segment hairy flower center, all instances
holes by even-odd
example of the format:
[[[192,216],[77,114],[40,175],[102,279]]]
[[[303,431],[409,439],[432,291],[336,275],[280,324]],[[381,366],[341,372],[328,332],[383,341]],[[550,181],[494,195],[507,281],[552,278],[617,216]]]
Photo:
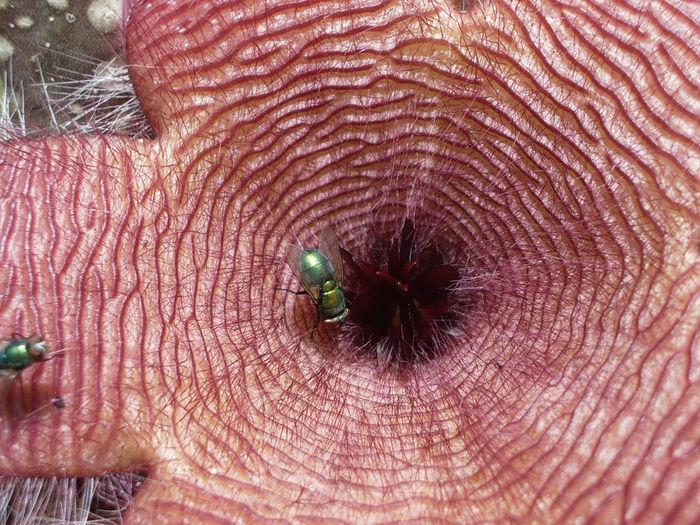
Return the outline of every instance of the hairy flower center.
[[[417,231],[412,220],[404,219],[399,235],[389,238],[378,238],[364,259],[346,250],[342,250],[347,276],[346,291],[351,319],[358,330],[353,334],[358,346],[394,364],[408,364],[428,361],[440,355],[449,348],[451,330],[468,305],[464,296],[458,293],[461,274],[459,262],[426,233]]]

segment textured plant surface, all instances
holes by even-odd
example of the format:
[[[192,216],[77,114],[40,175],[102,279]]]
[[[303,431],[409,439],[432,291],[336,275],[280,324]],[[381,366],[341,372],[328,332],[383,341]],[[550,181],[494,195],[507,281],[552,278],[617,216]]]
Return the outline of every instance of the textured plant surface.
[[[57,358],[33,365],[3,393],[0,473],[34,480],[132,472],[123,494],[139,490],[126,513],[128,523],[284,521],[394,522],[404,520],[457,522],[633,521],[690,523],[700,519],[700,369],[700,189],[698,12],[693,2],[472,2],[463,13],[459,1],[153,1],[128,5],[124,57],[154,138],[70,134],[6,140],[0,158],[0,334],[40,332]],[[300,287],[283,261],[288,242],[314,248],[324,225],[333,224],[343,249],[351,318],[344,326],[324,326],[310,339],[317,313],[310,300],[275,289]]]

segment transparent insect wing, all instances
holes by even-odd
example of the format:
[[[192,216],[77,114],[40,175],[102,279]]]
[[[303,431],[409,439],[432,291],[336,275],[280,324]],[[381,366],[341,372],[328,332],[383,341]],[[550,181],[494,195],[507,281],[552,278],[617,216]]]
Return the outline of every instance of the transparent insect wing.
[[[334,229],[329,225],[322,229],[319,246],[319,251],[328,257],[335,272],[334,281],[335,279],[337,285],[342,288],[344,279],[342,259],[336,235]]]
[[[302,278],[299,266],[299,257],[302,249],[295,245],[289,244],[286,250],[286,262],[299,282],[300,282],[304,289],[311,297],[316,303],[320,295],[320,286],[309,286]]]

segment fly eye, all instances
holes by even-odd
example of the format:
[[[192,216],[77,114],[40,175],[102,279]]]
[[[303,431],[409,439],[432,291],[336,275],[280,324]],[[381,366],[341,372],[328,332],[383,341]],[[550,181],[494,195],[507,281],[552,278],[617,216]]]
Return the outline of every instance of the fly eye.
[[[27,350],[29,354],[33,361],[41,361],[45,360],[48,352],[44,342],[35,343],[29,344]]]

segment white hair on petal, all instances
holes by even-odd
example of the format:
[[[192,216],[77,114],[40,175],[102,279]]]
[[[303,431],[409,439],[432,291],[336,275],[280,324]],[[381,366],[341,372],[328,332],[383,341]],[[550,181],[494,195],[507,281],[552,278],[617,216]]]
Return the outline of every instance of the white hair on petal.
[[[0,523],[22,523],[85,524],[89,523],[112,524],[122,524],[124,514],[132,503],[134,495],[146,479],[144,472],[138,471],[105,474],[100,476],[75,478],[43,477],[0,477]]]
[[[115,56],[104,62],[89,58],[73,58],[93,65],[91,74],[82,74],[60,68],[50,72],[44,71],[39,60],[36,64],[40,79],[37,83],[27,87],[37,86],[41,89],[45,102],[43,110],[48,114],[51,132],[57,133],[88,134],[95,133],[144,137],[149,135],[150,129],[131,82],[127,66],[120,56]],[[27,125],[30,120],[24,106],[24,84],[14,77],[11,61],[2,76],[0,90],[0,141],[26,136],[38,135],[40,131]]]

